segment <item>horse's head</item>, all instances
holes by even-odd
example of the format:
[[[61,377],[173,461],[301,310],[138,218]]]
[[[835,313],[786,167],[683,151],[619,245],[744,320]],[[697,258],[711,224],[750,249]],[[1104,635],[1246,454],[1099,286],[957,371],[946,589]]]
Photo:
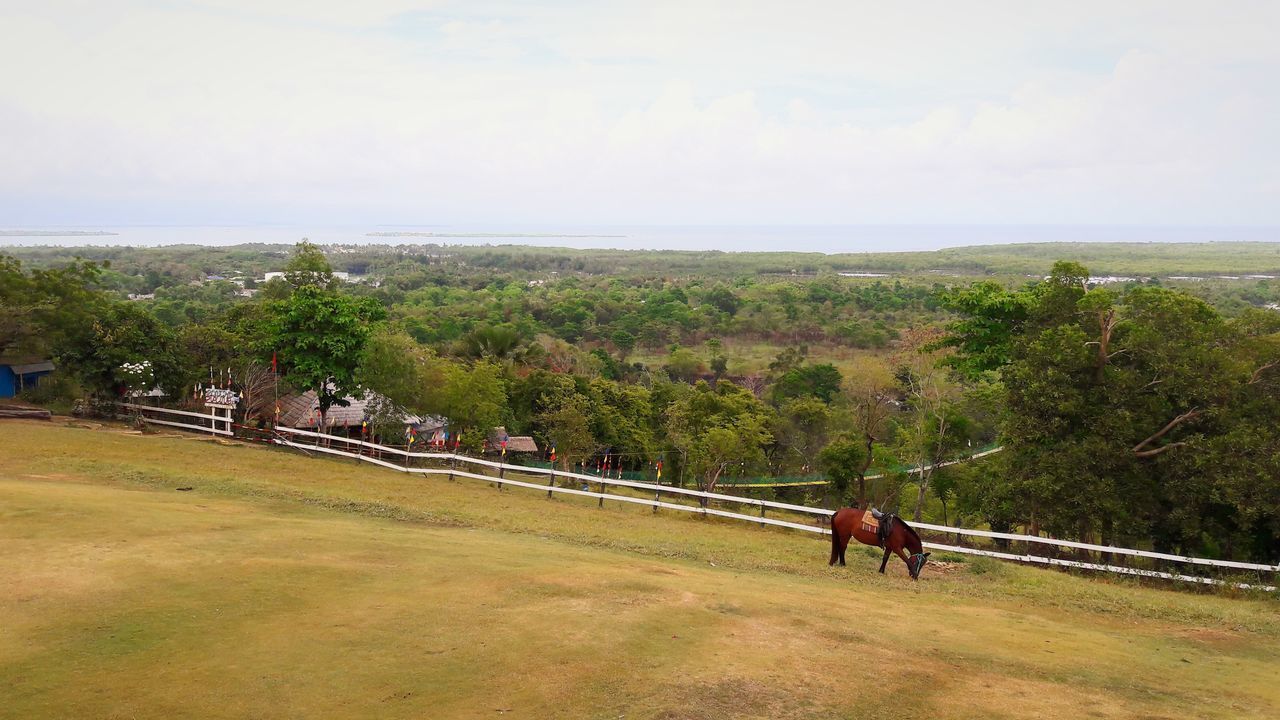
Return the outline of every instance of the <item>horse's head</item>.
[[[925,552],[917,552],[910,555],[907,563],[910,575],[913,580],[917,580],[920,572],[926,563],[931,553]]]

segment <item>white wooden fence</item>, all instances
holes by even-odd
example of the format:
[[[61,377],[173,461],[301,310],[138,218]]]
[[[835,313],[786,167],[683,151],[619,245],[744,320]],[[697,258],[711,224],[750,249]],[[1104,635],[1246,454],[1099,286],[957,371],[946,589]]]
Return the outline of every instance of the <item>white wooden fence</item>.
[[[219,412],[220,408],[209,408],[208,412],[200,413],[133,403],[119,402],[118,406],[138,413],[145,422],[230,436],[234,434],[231,428],[233,420],[229,409],[224,413]],[[189,422],[183,423],[170,420],[163,420],[146,415],[146,411],[185,417],[192,417],[209,421],[209,425],[196,425]]]
[[[602,506],[605,499],[663,509],[721,517],[820,534],[830,534],[828,527],[765,516],[770,509],[829,518],[833,510],[620,479],[607,478],[578,473],[506,464],[452,453],[417,452],[334,435],[327,435],[305,430],[279,427],[274,429],[274,444],[304,451],[351,458],[397,471],[421,475],[433,475],[472,479],[548,492],[598,498]],[[1241,571],[1280,573],[1280,565],[1209,559],[1020,534],[997,532],[912,522],[912,527],[941,533],[1022,542]],[[1277,590],[1276,586],[1225,581],[1207,577],[1033,555],[1004,552],[929,542],[922,543],[928,549],[1032,563],[1215,585],[1225,584],[1244,589]],[[144,421],[222,435],[232,433],[216,427],[158,420],[142,414]],[[212,416],[148,406],[125,405],[140,410],[208,418]],[[654,493],[653,498],[607,493],[607,487],[620,487]],[[505,477],[506,472],[548,476],[547,484]],[[709,506],[710,501],[748,506],[754,515]],[[501,477],[458,469],[458,463],[499,471]],[[663,501],[661,495],[699,499],[697,506]],[[557,486],[556,481],[565,477],[585,484],[586,489]],[[448,463],[451,467],[411,467],[412,460]],[[402,458],[403,465],[376,457],[372,453]],[[335,448],[333,443],[367,450],[370,454]],[[599,490],[588,489],[594,484]]]

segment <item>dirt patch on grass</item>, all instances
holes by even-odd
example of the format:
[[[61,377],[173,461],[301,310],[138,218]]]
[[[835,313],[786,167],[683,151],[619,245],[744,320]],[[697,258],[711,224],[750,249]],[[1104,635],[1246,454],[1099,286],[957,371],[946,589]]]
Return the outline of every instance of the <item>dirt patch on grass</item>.
[[[812,718],[814,709],[810,702],[798,698],[789,690],[776,684],[746,677],[728,677],[710,681],[704,681],[670,688],[666,705],[674,706],[661,710],[654,716],[660,720],[717,720],[733,718]]]
[[[971,675],[958,673],[952,676],[947,695],[955,717],[1070,719],[1089,718],[1107,719],[1136,717],[1134,709],[1112,695],[1075,686],[1069,688],[1050,682],[987,674]],[[1174,715],[1149,714],[1145,717],[1176,719]]]

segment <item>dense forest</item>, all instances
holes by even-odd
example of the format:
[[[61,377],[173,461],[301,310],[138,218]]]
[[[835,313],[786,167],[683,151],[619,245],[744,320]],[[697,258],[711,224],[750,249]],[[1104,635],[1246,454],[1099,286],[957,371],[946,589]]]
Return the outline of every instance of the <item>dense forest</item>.
[[[633,472],[650,473],[662,461],[665,479],[714,489],[729,478],[770,475],[826,477],[825,502],[872,503],[940,523],[1010,529],[1241,559],[1280,559],[1280,353],[1280,267],[1280,244],[1007,246],[877,255],[674,253],[418,245],[321,248],[305,242],[294,247],[12,248],[0,260],[0,346],[6,359],[53,358],[59,369],[25,399],[62,408],[82,397],[110,398],[159,385],[173,398],[187,398],[212,368],[229,369],[247,416],[268,415],[276,391],[317,390],[323,409],[373,391],[370,421],[376,431],[394,437],[401,412],[442,416],[471,452],[480,452],[488,429],[499,426],[557,448],[556,462],[567,468],[607,456]],[[908,475],[903,470],[967,456],[996,442],[1006,449],[986,459]]]

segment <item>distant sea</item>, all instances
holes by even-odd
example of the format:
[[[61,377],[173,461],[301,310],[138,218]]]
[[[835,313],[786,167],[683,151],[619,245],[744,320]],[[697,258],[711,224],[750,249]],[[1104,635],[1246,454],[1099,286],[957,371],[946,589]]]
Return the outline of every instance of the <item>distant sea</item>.
[[[181,244],[223,246],[250,243],[291,244],[305,238],[320,244],[358,244],[525,245],[551,247],[673,250],[766,251],[794,251],[832,253],[927,251],[961,246],[1050,242],[1196,242],[1247,241],[1280,242],[1280,227],[1045,226],[915,225],[787,226],[616,226],[480,225],[252,226],[147,226],[1,227],[0,246],[58,245],[63,246],[109,245],[154,246]],[[57,231],[82,232],[103,231],[111,235],[52,235]],[[24,230],[43,234],[26,236],[14,234]]]

